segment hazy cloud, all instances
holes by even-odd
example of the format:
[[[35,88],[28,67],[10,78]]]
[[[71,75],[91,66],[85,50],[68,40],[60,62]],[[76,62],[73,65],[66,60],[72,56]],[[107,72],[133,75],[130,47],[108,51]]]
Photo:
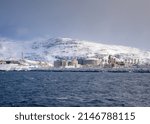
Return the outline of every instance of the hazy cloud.
[[[42,36],[48,35],[51,37],[68,37],[81,39],[86,40],[91,40],[104,43],[117,44],[138,47],[144,49],[150,49],[150,0],[0,0],[0,36],[3,36],[16,39],[24,40],[31,39]]]
[[[17,35],[21,36],[28,35],[29,30],[28,29],[24,27],[19,27],[21,28],[17,28],[16,32],[16,36]]]

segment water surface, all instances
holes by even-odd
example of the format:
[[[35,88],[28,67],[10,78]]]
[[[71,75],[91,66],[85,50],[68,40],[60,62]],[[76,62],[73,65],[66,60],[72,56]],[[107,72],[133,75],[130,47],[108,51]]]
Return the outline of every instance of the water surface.
[[[150,106],[150,73],[122,73],[100,72],[49,72],[39,71],[17,72],[14,71],[10,72],[0,72],[0,106],[44,106],[53,107],[57,106],[61,107],[66,106],[82,106],[86,107],[93,106],[100,106],[98,107],[104,106],[108,107],[111,106],[115,107],[116,106],[132,106],[130,107],[137,106]]]

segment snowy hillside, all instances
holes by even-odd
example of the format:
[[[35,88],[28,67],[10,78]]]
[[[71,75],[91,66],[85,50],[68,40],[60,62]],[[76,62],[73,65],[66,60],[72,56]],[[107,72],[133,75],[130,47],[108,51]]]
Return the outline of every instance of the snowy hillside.
[[[30,60],[43,61],[47,61],[53,63],[53,61],[57,59],[58,58],[81,57],[88,58],[101,57],[99,56],[107,57],[110,55],[112,55],[121,60],[123,60],[131,58],[136,58],[140,59],[143,63],[149,63],[150,61],[150,52],[148,51],[143,51],[139,49],[135,48],[121,46],[113,45],[108,45],[97,43],[85,41],[75,40],[68,38],[53,38],[49,39],[43,39],[35,41],[28,41],[24,42],[20,41],[14,41],[2,39],[0,39],[0,60],[17,60],[22,58]]]

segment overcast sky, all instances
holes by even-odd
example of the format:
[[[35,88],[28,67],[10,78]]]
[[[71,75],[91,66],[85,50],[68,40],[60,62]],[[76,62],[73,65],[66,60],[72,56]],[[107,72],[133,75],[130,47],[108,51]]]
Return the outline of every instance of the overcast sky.
[[[150,0],[0,0],[0,37],[6,37],[12,39],[23,40],[27,40],[34,39],[38,37],[44,37],[48,35],[50,37],[67,37],[84,40],[94,41],[109,44],[116,44],[136,47],[148,50],[150,50]]]

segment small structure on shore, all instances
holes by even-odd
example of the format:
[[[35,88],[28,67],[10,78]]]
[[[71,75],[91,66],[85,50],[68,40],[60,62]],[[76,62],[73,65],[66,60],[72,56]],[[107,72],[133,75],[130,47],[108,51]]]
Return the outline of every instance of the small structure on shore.
[[[92,66],[96,66],[100,64],[100,60],[96,58],[88,58],[83,60],[83,65]]]
[[[54,67],[61,67],[62,65],[62,61],[61,60],[57,60],[55,61],[54,62]]]
[[[6,64],[6,61],[0,60],[0,64]]]
[[[63,59],[61,60],[62,59],[54,61],[54,67],[58,68],[59,67],[77,67],[78,66],[78,62],[77,59],[67,60]]]
[[[16,60],[0,60],[0,64],[20,64],[20,62]]]

